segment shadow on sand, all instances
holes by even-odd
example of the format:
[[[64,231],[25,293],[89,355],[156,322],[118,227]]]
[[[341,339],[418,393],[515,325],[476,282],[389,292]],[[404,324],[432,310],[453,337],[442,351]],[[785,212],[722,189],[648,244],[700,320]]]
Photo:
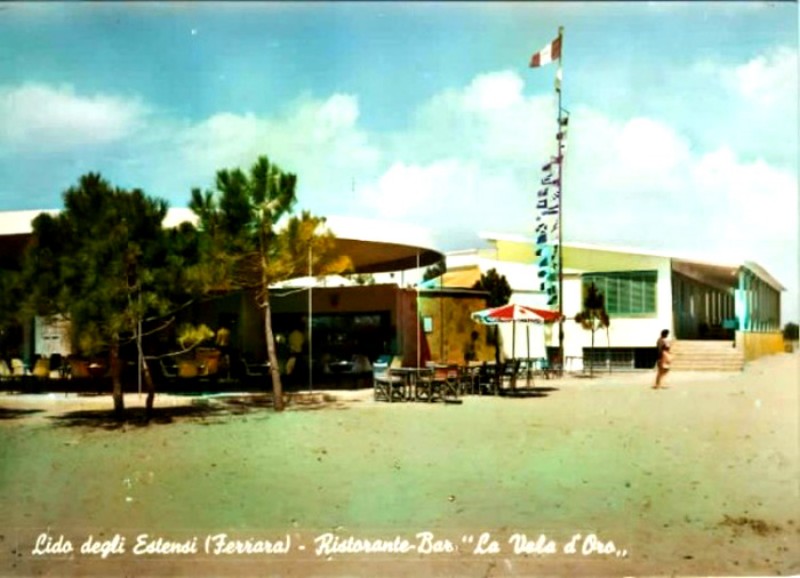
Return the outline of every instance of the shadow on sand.
[[[202,425],[208,425],[224,423],[226,418],[251,414],[270,414],[274,408],[271,395],[225,397],[192,399],[189,405],[161,407],[156,404],[148,421],[144,407],[126,408],[123,418],[118,418],[112,409],[84,410],[74,411],[51,417],[52,423],[59,427],[82,427],[112,430],[128,427],[143,427],[176,423],[198,423]],[[299,411],[325,409],[346,409],[347,405],[331,397],[318,395],[292,395],[286,400],[285,411]]]
[[[552,387],[518,387],[513,389],[508,389],[500,391],[500,396],[514,398],[536,398],[547,397],[550,392],[558,391],[558,388]]]
[[[4,408],[0,407],[0,420],[16,419],[29,416],[38,413],[42,413],[42,410],[36,409],[18,409]]]

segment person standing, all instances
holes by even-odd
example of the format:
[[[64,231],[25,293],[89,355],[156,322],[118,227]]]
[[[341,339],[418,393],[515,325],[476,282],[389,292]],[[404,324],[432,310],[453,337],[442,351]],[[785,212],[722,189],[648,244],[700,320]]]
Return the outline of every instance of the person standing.
[[[656,345],[657,349],[657,360],[656,369],[657,371],[654,389],[665,388],[661,384],[664,377],[669,370],[671,361],[670,344],[669,339],[668,341],[669,330],[665,329],[661,331],[661,333]]]
[[[305,348],[305,336],[303,330],[304,328],[302,324],[298,324],[288,336],[289,357],[286,362],[285,373],[290,380],[299,380],[298,374],[299,370],[298,366],[301,364],[301,357]]]

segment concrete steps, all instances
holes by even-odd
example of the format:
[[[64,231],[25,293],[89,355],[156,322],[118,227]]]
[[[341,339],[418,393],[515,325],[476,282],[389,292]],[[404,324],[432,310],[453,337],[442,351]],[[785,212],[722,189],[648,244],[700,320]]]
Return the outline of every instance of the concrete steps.
[[[671,345],[672,360],[671,369],[678,371],[742,371],[745,363],[743,352],[734,347],[732,341],[675,340]]]

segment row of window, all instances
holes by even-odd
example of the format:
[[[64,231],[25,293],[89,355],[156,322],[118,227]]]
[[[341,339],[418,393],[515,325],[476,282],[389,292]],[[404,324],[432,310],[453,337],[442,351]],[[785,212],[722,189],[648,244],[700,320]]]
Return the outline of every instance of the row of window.
[[[644,315],[656,313],[657,271],[631,271],[627,272],[599,273],[585,274],[582,278],[583,292],[585,296],[589,286],[593,283],[605,298],[605,306],[609,315]]]

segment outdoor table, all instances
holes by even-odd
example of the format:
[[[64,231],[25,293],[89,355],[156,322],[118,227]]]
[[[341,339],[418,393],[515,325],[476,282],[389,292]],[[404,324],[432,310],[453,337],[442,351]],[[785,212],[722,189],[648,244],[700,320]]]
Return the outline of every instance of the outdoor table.
[[[460,386],[460,369],[458,365],[452,364],[430,364],[428,369],[433,371],[431,392],[428,401],[432,401],[436,396],[444,400],[458,397]]]
[[[349,361],[343,360],[330,363],[329,367],[332,373],[344,373],[352,371],[353,365],[353,361]]]
[[[403,367],[399,368],[391,368],[388,370],[392,373],[402,377],[403,382],[402,389],[402,398],[405,400],[412,400],[416,399],[417,393],[417,382],[419,377],[422,372],[429,371],[424,368],[408,367]]]

